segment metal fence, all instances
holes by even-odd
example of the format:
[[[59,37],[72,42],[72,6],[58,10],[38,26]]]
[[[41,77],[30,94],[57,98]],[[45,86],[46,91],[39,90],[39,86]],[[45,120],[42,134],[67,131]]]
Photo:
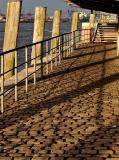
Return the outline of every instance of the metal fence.
[[[6,96],[11,92],[13,92],[15,101],[18,101],[19,97],[18,98],[19,87],[20,83],[25,83],[24,88],[25,86],[25,91],[27,94],[28,90],[28,86],[30,78],[32,77],[34,85],[36,85],[37,81],[37,76],[42,78],[46,75],[50,74],[50,73],[53,69],[54,65],[57,66],[61,61],[64,57],[70,56],[70,55],[73,51],[75,49],[80,45],[84,43],[89,43],[91,42],[91,38],[90,38],[92,30],[86,29],[85,30],[81,30],[63,34],[55,37],[51,38],[35,43],[24,46],[7,51],[0,54],[1,62],[1,71],[0,75],[1,87],[1,95],[0,93],[1,101],[1,113],[5,112],[4,111],[4,102],[5,96]],[[9,54],[14,54],[15,56],[15,60],[14,58],[15,63],[13,68],[5,72],[4,69],[5,61],[5,57]],[[7,74],[12,71],[14,71],[14,75],[9,79],[5,79],[6,74]],[[37,56],[37,49],[40,45],[41,49],[41,54]],[[51,44],[55,40],[56,42],[54,48]],[[34,51],[34,55],[35,55],[32,59],[31,56],[32,51]]]

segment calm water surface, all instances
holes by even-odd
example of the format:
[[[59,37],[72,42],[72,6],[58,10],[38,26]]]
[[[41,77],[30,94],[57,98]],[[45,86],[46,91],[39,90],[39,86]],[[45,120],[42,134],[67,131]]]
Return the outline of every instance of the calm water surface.
[[[18,46],[23,46],[23,45],[32,43],[33,32],[34,24],[32,23],[21,23],[20,26],[18,39],[17,46],[20,47]],[[46,22],[45,31],[45,39],[51,37],[52,26],[52,22]],[[3,39],[4,35],[5,25],[4,23],[0,23],[0,49],[2,49],[3,45]],[[69,22],[63,22],[61,26],[61,33],[69,32],[70,30],[71,23]]]
[[[21,23],[20,25],[18,38],[17,43],[17,47],[23,46],[27,44],[31,44],[32,43],[33,35],[34,24],[32,23]],[[50,36],[51,38],[52,30],[52,22],[46,22],[45,31],[45,39],[49,38]],[[3,44],[3,39],[4,35],[5,25],[4,23],[0,23],[0,52],[2,52]],[[70,22],[63,22],[61,25],[61,33],[63,33],[70,32],[71,24]],[[21,63],[25,62],[25,50],[23,49],[18,51],[18,65],[23,64]],[[30,61],[32,47],[29,47],[28,50],[28,58]],[[23,69],[25,66],[23,65],[18,68],[19,71]]]

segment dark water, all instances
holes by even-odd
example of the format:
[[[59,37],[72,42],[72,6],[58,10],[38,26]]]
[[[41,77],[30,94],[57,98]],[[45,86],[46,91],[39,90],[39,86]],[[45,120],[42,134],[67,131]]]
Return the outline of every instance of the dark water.
[[[27,44],[31,44],[33,39],[33,34],[34,24],[32,23],[21,23],[20,25],[18,37],[17,43],[17,47],[23,46]],[[52,33],[52,22],[46,22],[45,29],[45,39],[50,38]],[[2,52],[3,44],[3,39],[4,35],[5,25],[4,23],[0,23],[0,52]],[[24,63],[25,61],[25,49],[20,49],[22,50],[18,50],[18,65],[20,65]],[[63,33],[70,32],[71,24],[70,22],[63,22],[61,25],[61,34]],[[28,60],[30,60],[31,55],[32,47],[29,47],[28,50]],[[23,69],[25,66],[23,65],[18,68],[19,71]],[[30,63],[29,64],[30,66]]]
[[[18,40],[17,45],[18,47],[21,46],[32,43],[33,33],[34,24],[32,23],[21,23],[20,26]],[[45,31],[45,39],[51,37],[52,29],[52,22],[46,22]],[[3,39],[4,35],[5,25],[4,23],[0,23],[0,49],[2,49],[3,45]],[[63,22],[61,25],[61,33],[69,32],[71,27],[71,23],[69,22]]]

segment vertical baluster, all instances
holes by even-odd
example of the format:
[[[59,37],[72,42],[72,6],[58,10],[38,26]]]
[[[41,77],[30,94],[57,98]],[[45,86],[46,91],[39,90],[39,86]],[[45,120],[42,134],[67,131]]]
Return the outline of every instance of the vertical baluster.
[[[72,32],[70,33],[71,37],[71,52],[73,52],[73,45],[72,41],[73,37],[73,33]]]
[[[56,47],[55,50],[55,66],[57,66],[57,52],[58,54],[57,50],[58,42],[56,37],[55,39],[56,44],[55,47]]]
[[[4,111],[4,55],[1,55],[1,113],[5,112]]]
[[[86,40],[86,29],[84,29],[84,44]]]
[[[17,51],[15,51],[15,101],[19,100],[18,99],[18,67],[17,69],[18,64],[18,60]]]
[[[61,44],[62,43],[61,47],[62,49],[61,48],[62,52],[62,58],[64,58],[64,36],[63,34],[61,38],[62,38]]]
[[[49,57],[48,52],[49,48],[48,45],[48,41],[46,41],[46,74],[50,73],[49,72],[49,68],[48,66],[49,60],[49,58],[48,55]]]
[[[72,51],[72,44],[71,37],[71,33],[69,34],[70,38],[70,55]]]
[[[69,44],[68,51],[68,57],[70,53],[70,34],[68,34],[68,46]]]
[[[61,61],[61,38],[60,40],[61,37],[59,35],[59,64]]]
[[[26,46],[25,51],[25,65],[26,77],[25,86],[26,84],[26,94],[28,91],[28,48]]]
[[[33,46],[34,52],[34,61],[33,59],[34,63],[34,85],[36,85],[36,45]]]
[[[68,57],[68,49],[69,51],[68,47],[69,49],[68,38],[68,33],[66,36],[66,41],[67,45],[66,54]]]
[[[43,53],[44,55],[43,48],[43,42],[41,42],[41,76],[42,78],[44,74],[43,73],[43,62],[44,64],[43,59]]]
[[[54,51],[53,47],[53,43],[51,42],[52,44],[51,51],[50,52],[51,64],[51,72],[53,69],[53,49]],[[51,39],[51,41],[53,41],[55,39]]]
[[[64,33],[64,55],[66,58],[66,35]]]

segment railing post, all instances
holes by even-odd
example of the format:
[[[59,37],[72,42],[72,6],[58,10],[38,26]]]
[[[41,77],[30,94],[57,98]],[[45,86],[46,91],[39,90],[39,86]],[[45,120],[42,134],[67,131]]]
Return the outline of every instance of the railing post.
[[[18,63],[17,51],[15,51],[15,101],[19,100],[18,99],[18,72],[17,69],[18,71],[17,67]]]
[[[4,111],[4,55],[1,55],[1,113],[5,112]]]
[[[33,46],[34,50],[33,48],[34,52],[34,61],[33,59],[34,65],[34,85],[36,85],[36,45]]]
[[[50,55],[50,59],[51,63],[50,61],[51,67],[50,65],[51,69],[52,72],[53,68],[53,50],[52,39],[51,42],[51,46]]]
[[[59,35],[59,64],[61,61],[61,37]]]
[[[72,38],[71,33],[69,34],[70,40],[69,44],[70,42],[70,55],[72,51]]]
[[[64,57],[64,35],[60,36],[62,37],[61,44],[62,42],[62,48],[61,46],[62,50],[61,48],[62,55],[61,53],[62,57],[61,55],[62,60]]]
[[[68,50],[68,57],[70,53],[70,34],[68,34],[68,43],[69,49],[68,47],[69,52]]]
[[[68,35],[67,33],[66,38],[67,48],[66,53],[67,51],[67,57],[68,55],[69,48],[68,50],[69,46],[68,39]]]
[[[25,51],[25,65],[26,75],[26,79],[25,83],[26,87],[26,94],[28,91],[28,48],[26,46]]]
[[[118,16],[118,25],[117,38],[117,56],[119,56],[119,14]]]
[[[56,47],[55,51],[56,49],[55,60],[55,66],[57,66],[57,52],[58,40],[59,39],[55,38],[57,43],[55,47]]]
[[[49,59],[48,55],[49,57],[48,52],[49,50],[48,41],[46,41],[46,74],[50,73],[49,72],[49,68],[48,66],[49,60]]]
[[[42,79],[44,75],[43,72],[43,42],[41,42],[41,77]]]
[[[72,51],[75,50],[75,31],[73,31],[72,34]]]

